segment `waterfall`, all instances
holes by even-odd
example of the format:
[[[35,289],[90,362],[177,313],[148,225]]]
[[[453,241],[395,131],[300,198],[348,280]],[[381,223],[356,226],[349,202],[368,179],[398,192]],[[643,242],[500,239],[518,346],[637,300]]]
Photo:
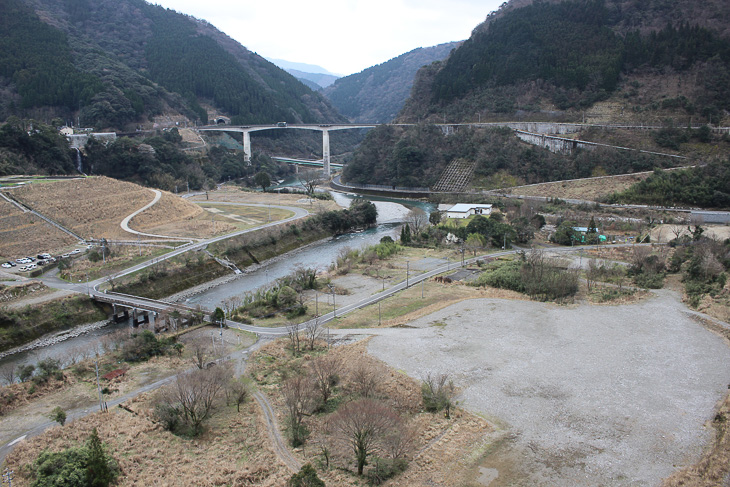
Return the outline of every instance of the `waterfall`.
[[[82,156],[79,148],[76,148],[76,163],[77,163],[76,167],[78,172],[85,175],[83,171],[82,162]]]

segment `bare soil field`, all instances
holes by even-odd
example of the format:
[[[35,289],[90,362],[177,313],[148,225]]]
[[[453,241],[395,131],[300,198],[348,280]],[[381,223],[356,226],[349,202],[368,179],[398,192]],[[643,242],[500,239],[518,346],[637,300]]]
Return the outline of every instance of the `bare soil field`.
[[[25,213],[14,205],[0,198],[0,260],[3,261],[36,254],[40,252],[55,252],[74,243],[75,239],[71,236],[30,213]]]
[[[369,343],[368,352],[413,377],[423,376],[428,371],[451,372],[462,392],[463,405],[499,427],[494,440],[485,450],[479,465],[491,474],[489,482],[464,485],[515,486],[655,486],[684,466],[694,465],[714,438],[714,431],[705,427],[715,417],[717,404],[725,398],[730,370],[730,350],[723,340],[693,320],[675,292],[658,290],[653,298],[632,304],[607,307],[582,304],[568,307],[532,302],[480,299],[463,301],[413,321],[402,328],[362,330],[363,335],[377,334]]]
[[[565,199],[578,199],[592,201],[597,201],[615,192],[622,191],[634,184],[647,178],[652,172],[646,172],[627,175],[607,176],[577,180],[552,182],[510,188],[505,191],[510,194],[528,196],[536,196]]]

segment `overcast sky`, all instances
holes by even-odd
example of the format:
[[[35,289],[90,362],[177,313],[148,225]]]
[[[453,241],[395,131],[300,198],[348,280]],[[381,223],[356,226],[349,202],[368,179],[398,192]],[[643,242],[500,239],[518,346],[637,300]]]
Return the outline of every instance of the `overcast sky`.
[[[414,49],[468,38],[472,29],[484,20],[490,11],[496,10],[503,0],[227,0],[148,0],[154,3],[206,20],[254,52],[265,57],[318,65],[334,73],[345,75],[355,73]]]

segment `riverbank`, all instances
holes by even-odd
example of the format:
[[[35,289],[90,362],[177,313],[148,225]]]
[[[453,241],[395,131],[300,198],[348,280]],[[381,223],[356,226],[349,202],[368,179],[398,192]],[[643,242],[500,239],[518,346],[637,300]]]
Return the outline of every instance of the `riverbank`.
[[[85,295],[76,295],[62,298],[40,304],[27,306],[20,309],[0,309],[0,352],[4,352],[17,347],[23,346],[49,333],[72,328],[80,323],[85,324],[97,322],[106,318],[107,314],[103,306]]]
[[[78,337],[82,335],[109,325],[111,322],[108,320],[103,320],[92,323],[85,324],[69,329],[50,333],[29,343],[1,352],[0,353],[0,359],[24,352],[30,351],[49,346],[54,345],[69,339]]]

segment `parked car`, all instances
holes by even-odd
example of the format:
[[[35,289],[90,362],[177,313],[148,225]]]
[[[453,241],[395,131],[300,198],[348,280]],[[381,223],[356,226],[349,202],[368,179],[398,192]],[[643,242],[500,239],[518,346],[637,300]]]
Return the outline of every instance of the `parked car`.
[[[1,263],[1,267],[6,268],[10,268],[12,267],[9,262],[8,264],[7,262],[2,264]]]
[[[77,254],[81,252],[81,250],[79,249],[75,249],[72,251],[68,253],[73,254]]]

